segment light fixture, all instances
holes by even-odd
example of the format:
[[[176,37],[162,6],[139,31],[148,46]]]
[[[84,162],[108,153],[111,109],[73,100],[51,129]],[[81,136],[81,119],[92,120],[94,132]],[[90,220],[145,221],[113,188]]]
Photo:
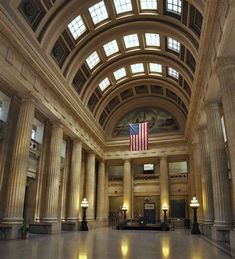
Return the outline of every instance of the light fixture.
[[[194,234],[201,234],[199,227],[199,225],[197,221],[197,209],[200,205],[197,199],[195,198],[197,197],[193,197],[193,199],[191,201],[190,206],[193,210],[194,214],[193,219],[193,227],[191,233]]]
[[[81,224],[79,230],[82,231],[88,231],[88,228],[86,218],[86,210],[89,206],[89,204],[86,198],[84,198],[81,203],[81,206],[83,210],[83,214]]]

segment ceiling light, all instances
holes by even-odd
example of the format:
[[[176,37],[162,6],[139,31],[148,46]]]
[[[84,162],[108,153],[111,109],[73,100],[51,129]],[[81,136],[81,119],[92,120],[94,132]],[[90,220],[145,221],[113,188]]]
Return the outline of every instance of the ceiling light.
[[[155,73],[162,73],[162,65],[161,64],[153,63],[149,63],[149,68],[150,72]]]
[[[114,40],[104,45],[103,46],[105,53],[107,57],[119,51],[118,45],[116,40]]]
[[[86,30],[86,27],[81,16],[80,15],[78,16],[70,23],[69,23],[68,27],[75,40],[81,36]]]
[[[177,52],[178,54],[180,51],[180,42],[170,37],[167,37],[167,48]]]
[[[143,63],[136,63],[138,64],[133,64],[131,65],[131,69],[132,73],[140,73],[144,72],[144,68]]]
[[[104,1],[102,1],[98,3],[89,8],[89,11],[94,24],[96,24],[108,18],[108,15],[107,10],[105,6]]]
[[[157,10],[157,0],[140,0],[140,5],[142,10]]]
[[[92,69],[100,62],[100,59],[96,51],[94,52],[86,59],[86,62],[91,70]]]
[[[145,38],[147,47],[148,46],[152,46],[159,47],[160,45],[160,38],[159,34],[151,33],[145,33]]]
[[[168,75],[177,79],[179,78],[179,74],[178,71],[177,71],[174,69],[169,67],[168,70]]]
[[[181,14],[182,1],[180,0],[167,0],[167,11],[169,11],[177,14]]]
[[[125,68],[124,67],[117,70],[114,72],[113,73],[116,81],[117,80],[118,80],[126,76],[127,75],[126,72]]]
[[[133,10],[131,0],[114,0],[114,3],[117,14],[128,12],[132,11]]]
[[[128,35],[123,37],[125,45],[126,48],[130,48],[139,46],[139,42],[138,35],[136,34],[131,34],[133,35]]]
[[[108,78],[106,76],[106,78],[102,80],[99,84],[99,89],[100,87],[101,91],[104,91],[109,85],[110,87],[110,82]]]

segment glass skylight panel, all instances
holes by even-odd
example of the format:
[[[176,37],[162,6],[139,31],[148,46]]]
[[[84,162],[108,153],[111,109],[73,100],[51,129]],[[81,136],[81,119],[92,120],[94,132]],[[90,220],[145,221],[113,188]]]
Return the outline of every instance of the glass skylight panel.
[[[86,59],[86,62],[91,70],[92,69],[100,62],[100,59],[96,51],[94,52]]]
[[[75,40],[81,36],[86,30],[86,27],[81,16],[80,15],[78,16],[70,23],[69,23],[68,27]]]
[[[180,0],[167,0],[167,11],[169,11],[177,14],[181,14],[182,1]]]
[[[138,35],[136,34],[131,34],[133,35],[128,35],[123,37],[125,45],[126,48],[130,48],[139,46],[139,42]]]
[[[124,67],[122,68],[121,68],[113,72],[115,79],[116,80],[118,80],[126,76],[126,74],[127,76],[126,71]]]
[[[109,86],[110,86],[110,82],[108,78],[106,76],[106,78],[102,80],[99,84],[99,86],[102,92],[103,91]]]
[[[105,53],[107,57],[119,51],[118,45],[116,40],[114,40],[104,45],[103,46]]]
[[[168,75],[173,77],[177,79],[179,78],[179,75],[178,71],[177,71],[174,69],[169,67],[168,70]]]
[[[133,10],[131,0],[114,0],[114,3],[117,14],[128,12]]]
[[[108,15],[107,10],[105,6],[104,1],[101,1],[91,7],[89,9],[90,14],[94,24],[96,24],[108,18]]]
[[[142,10],[157,10],[157,0],[140,0],[140,5]]]
[[[180,42],[170,37],[167,37],[167,45],[168,49],[170,49],[176,51],[178,54],[180,51]]]
[[[162,65],[161,64],[153,63],[149,63],[149,68],[150,72],[155,73],[162,73]]]
[[[159,34],[151,33],[145,33],[145,35],[146,45],[149,46],[159,47],[160,45],[160,38]]]
[[[144,68],[143,63],[136,63],[138,64],[133,64],[131,65],[131,69],[132,73],[140,73],[144,72]]]

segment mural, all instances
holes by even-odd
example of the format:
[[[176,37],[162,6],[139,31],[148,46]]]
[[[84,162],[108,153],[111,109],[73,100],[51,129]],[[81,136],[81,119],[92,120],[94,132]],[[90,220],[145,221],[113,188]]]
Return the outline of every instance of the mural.
[[[180,130],[177,122],[173,117],[172,115],[165,111],[157,107],[152,107],[150,108],[140,108],[130,112],[123,117],[117,124],[114,129],[112,135],[114,137],[122,137],[129,136],[129,124],[134,123],[149,122],[149,134],[160,133],[165,132],[176,131]]]

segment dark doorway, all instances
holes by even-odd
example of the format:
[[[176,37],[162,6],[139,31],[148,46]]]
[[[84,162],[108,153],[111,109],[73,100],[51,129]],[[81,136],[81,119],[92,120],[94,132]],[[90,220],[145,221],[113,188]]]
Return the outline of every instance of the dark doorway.
[[[155,216],[155,203],[144,203],[144,220],[145,224],[155,224],[156,221]]]
[[[185,200],[183,199],[179,199],[181,200],[171,200],[171,217],[174,218],[185,218]]]

